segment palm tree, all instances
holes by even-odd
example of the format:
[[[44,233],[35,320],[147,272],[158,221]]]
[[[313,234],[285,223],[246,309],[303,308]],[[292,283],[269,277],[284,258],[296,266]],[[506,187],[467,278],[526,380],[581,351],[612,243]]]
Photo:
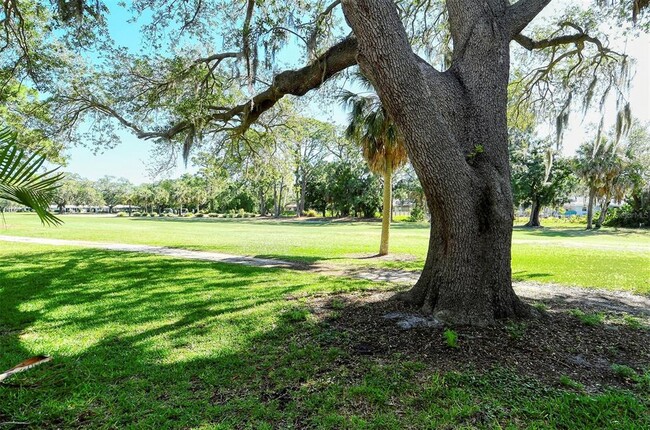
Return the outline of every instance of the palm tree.
[[[605,138],[602,138],[597,141],[583,144],[577,151],[577,172],[584,182],[587,187],[589,195],[587,210],[587,230],[592,229],[593,215],[593,208],[597,195],[598,191],[602,186],[605,168],[604,160],[608,151],[608,144]]]
[[[31,208],[37,213],[43,224],[52,225],[57,225],[63,222],[48,211],[51,195],[60,185],[60,181],[63,177],[62,173],[53,174],[55,170],[43,172],[41,168],[46,158],[37,151],[30,155],[26,154],[24,150],[19,149],[16,143],[16,135],[7,128],[0,128],[0,199],[8,200]]]
[[[607,209],[612,198],[619,201],[623,199],[626,192],[633,184],[630,169],[630,161],[622,146],[618,145],[613,141],[602,137],[599,142],[583,144],[578,151],[578,172],[589,189],[589,199],[587,217],[587,229],[591,229],[593,221],[593,206],[596,199],[602,199],[600,218],[596,222],[596,228],[600,228],[606,216]]]
[[[382,230],[379,255],[388,255],[392,200],[392,176],[394,172],[408,161],[404,140],[393,121],[385,110],[376,94],[372,94],[364,96],[347,92],[342,95],[343,103],[351,107],[350,118],[350,123],[346,131],[346,136],[360,145],[365,159],[371,171],[382,175],[384,180],[382,220]],[[370,85],[364,77],[359,78],[366,86]]]

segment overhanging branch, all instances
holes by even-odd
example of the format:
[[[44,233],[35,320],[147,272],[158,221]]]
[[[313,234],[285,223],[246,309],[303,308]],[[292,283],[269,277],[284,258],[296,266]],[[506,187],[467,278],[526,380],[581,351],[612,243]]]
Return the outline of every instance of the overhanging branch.
[[[593,43],[601,53],[615,53],[613,51],[603,45],[602,41],[584,32],[582,28],[574,24],[566,22],[561,25],[563,27],[571,27],[578,31],[578,33],[567,35],[563,35],[547,39],[535,40],[522,34],[516,35],[513,39],[524,48],[530,51],[569,44],[574,44],[582,49],[585,43]]]
[[[550,0],[519,0],[518,2],[510,6],[506,12],[506,22],[508,26],[510,37],[513,38],[521,32],[550,2]]]
[[[357,44],[356,38],[350,36],[332,47],[313,61],[304,67],[296,70],[287,70],[275,76],[271,85],[266,89],[245,102],[229,108],[223,107],[217,107],[216,112],[199,118],[186,119],[178,122],[164,130],[147,131],[142,127],[130,121],[113,109],[96,101],[86,100],[84,104],[77,100],[84,108],[99,111],[116,119],[124,126],[133,131],[139,139],[171,139],[179,134],[193,129],[198,124],[228,123],[236,120],[239,124],[232,129],[242,135],[264,112],[269,110],[286,95],[302,96],[312,89],[317,89],[326,81],[338,73],[356,64]]]

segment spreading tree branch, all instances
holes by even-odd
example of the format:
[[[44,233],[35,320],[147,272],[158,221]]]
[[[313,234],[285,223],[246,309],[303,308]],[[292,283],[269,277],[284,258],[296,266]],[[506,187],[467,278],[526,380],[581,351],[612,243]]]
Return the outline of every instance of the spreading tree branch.
[[[356,38],[350,36],[332,47],[313,61],[304,67],[296,70],[287,70],[275,76],[270,86],[266,89],[245,102],[230,108],[217,107],[215,112],[200,118],[182,120],[163,130],[155,130],[149,131],[129,120],[112,108],[95,100],[87,99],[78,99],[70,101],[77,104],[77,111],[88,110],[99,111],[114,118],[142,139],[171,139],[183,132],[192,133],[196,124],[225,123],[237,121],[238,125],[232,129],[241,135],[265,112],[269,110],[286,95],[302,96],[312,89],[317,89],[326,81],[338,73],[356,64],[357,44]]]
[[[521,32],[550,2],[552,0],[519,0],[518,2],[509,7],[506,12],[506,16],[510,37],[513,38]]]
[[[593,43],[601,53],[613,53],[615,52],[604,46],[598,38],[593,37],[588,34],[578,25],[568,22],[563,22],[560,27],[571,27],[578,32],[574,34],[564,35],[535,41],[531,38],[521,34],[516,35],[513,39],[523,47],[530,51],[569,44],[576,44],[581,50],[585,42]]]

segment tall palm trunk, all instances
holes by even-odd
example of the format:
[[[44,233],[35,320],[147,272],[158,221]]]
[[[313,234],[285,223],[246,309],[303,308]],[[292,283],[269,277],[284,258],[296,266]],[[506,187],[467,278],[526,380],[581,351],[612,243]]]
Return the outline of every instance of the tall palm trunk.
[[[380,246],[379,255],[383,256],[388,254],[389,246],[389,239],[392,205],[391,203],[392,199],[392,169],[389,165],[384,173],[383,203],[382,218],[382,229]]]
[[[590,187],[589,194],[589,198],[587,212],[587,224],[586,228],[587,230],[591,230],[592,228],[593,216],[593,209],[595,197],[595,189],[591,188]]]
[[[596,220],[595,228],[597,229],[601,228],[601,227],[605,220],[609,205],[610,201],[610,199],[608,195],[606,195],[603,200],[599,217],[597,221]]]

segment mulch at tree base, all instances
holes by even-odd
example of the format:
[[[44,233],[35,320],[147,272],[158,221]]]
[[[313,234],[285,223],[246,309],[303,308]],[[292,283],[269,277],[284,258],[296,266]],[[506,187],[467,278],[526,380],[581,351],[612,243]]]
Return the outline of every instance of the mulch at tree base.
[[[430,369],[442,372],[499,368],[509,368],[524,376],[533,377],[550,385],[561,386],[560,377],[566,376],[584,385],[586,392],[601,392],[610,387],[638,389],[640,384],[612,369],[612,365],[623,365],[634,369],[640,377],[650,370],[650,330],[646,325],[640,328],[631,326],[620,313],[602,312],[604,322],[589,326],[572,314],[578,306],[572,301],[570,309],[560,300],[548,300],[543,302],[547,308],[542,318],[518,321],[501,321],[490,327],[453,327],[458,335],[458,348],[448,346],[443,335],[445,327],[421,327],[404,330],[398,327],[395,322],[383,317],[392,312],[401,312],[418,315],[418,310],[410,308],[404,302],[392,299],[393,294],[382,291],[311,298],[308,304],[317,318],[335,330],[345,332],[343,344],[334,346],[345,348],[353,355],[388,357],[398,353],[414,360],[432,364]],[[597,309],[582,307],[584,313],[601,312]]]

